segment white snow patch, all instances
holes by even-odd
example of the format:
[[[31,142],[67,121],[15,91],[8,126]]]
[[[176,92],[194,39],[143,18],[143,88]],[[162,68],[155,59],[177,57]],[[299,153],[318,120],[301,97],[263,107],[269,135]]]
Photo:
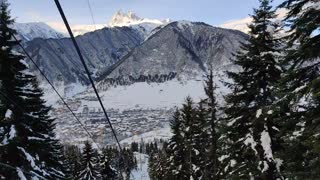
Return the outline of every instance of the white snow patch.
[[[251,134],[247,134],[246,137],[245,141],[244,142],[245,145],[251,145],[252,151],[253,149],[255,153],[258,154],[256,149],[255,148],[257,144],[254,140],[252,135]]]
[[[301,122],[297,124],[298,128],[299,126],[300,128],[301,129],[294,131],[292,135],[294,136],[290,137],[290,139],[294,139],[302,135],[305,129],[305,122]]]
[[[221,162],[226,159],[230,157],[230,155],[223,155],[217,159]]]
[[[26,62],[25,60],[20,60],[20,64],[21,63],[27,67],[25,68],[29,68],[29,66]]]
[[[167,128],[163,128],[148,132],[139,135],[135,135],[129,138],[125,139],[119,142],[122,144],[131,144],[133,142],[141,142],[143,141],[145,143],[152,142],[156,139],[160,140],[161,139],[166,140],[172,137],[171,129],[168,126]]]
[[[266,172],[268,170],[269,166],[267,162],[268,161],[263,161],[263,167],[262,172]]]
[[[256,118],[259,118],[260,117],[262,113],[262,109],[258,109],[256,112]]]
[[[231,160],[230,161],[230,166],[233,167],[236,165],[237,161],[233,159]]]
[[[261,144],[264,150],[264,153],[267,159],[271,160],[273,159],[273,155],[271,147],[271,139],[269,134],[268,131],[267,133],[268,129],[265,125],[265,129],[261,134],[261,139],[260,137]]]
[[[10,47],[6,46],[3,46],[2,45],[1,50],[5,51]]]
[[[229,123],[228,121],[227,126],[229,126],[229,127],[233,125],[236,121],[242,118],[244,116],[239,116],[239,117],[232,119]]]
[[[273,126],[272,125],[272,129],[276,130],[276,131],[280,132],[280,131],[277,127]]]
[[[10,129],[9,136],[9,140],[13,139],[14,138],[16,134],[16,130],[14,125],[12,125]]]
[[[300,91],[306,87],[306,85],[302,85],[304,86],[301,86],[297,88],[292,92],[294,93],[299,92]]]
[[[1,142],[1,146],[6,145],[10,142],[7,141],[10,140],[14,138],[16,134],[15,126],[13,124],[10,128],[9,137],[6,136],[8,135],[5,135],[3,141]]]
[[[266,113],[270,115],[273,114],[273,110],[270,110]]]
[[[137,169],[133,170],[131,174],[133,176],[129,178],[132,180],[136,180],[138,179],[141,180],[150,180],[149,174],[148,172],[148,168],[149,156],[145,154],[137,153],[139,152],[134,152],[134,155],[137,160]]]
[[[16,170],[18,174],[18,176],[20,179],[21,180],[27,180],[27,179],[22,171],[18,166],[16,169]]]
[[[280,172],[280,168],[283,163],[283,160],[279,159],[280,158],[275,158],[274,162],[275,160],[277,170]]]
[[[8,108],[5,114],[5,118],[7,119],[10,119],[12,116],[12,111],[9,109]]]
[[[34,161],[34,159],[30,154],[26,152],[24,148],[20,147],[16,147],[19,149],[25,154],[25,156],[30,163],[32,167],[36,167],[36,165]]]
[[[21,147],[17,147],[18,149],[22,151],[29,162],[32,168],[43,173],[43,175],[49,175],[48,173],[43,170],[42,170],[35,164],[34,159],[29,153],[25,151],[25,149]]]

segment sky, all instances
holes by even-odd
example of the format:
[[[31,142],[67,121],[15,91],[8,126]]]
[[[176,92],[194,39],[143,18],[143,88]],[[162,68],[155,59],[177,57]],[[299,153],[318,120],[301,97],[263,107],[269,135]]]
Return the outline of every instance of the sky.
[[[256,7],[260,4],[258,0],[59,0],[64,9],[70,24],[73,25],[88,24],[92,24],[91,16],[88,5],[88,1],[90,2],[93,12],[94,19],[97,24],[107,24],[115,12],[119,10],[126,11],[131,10],[141,17],[155,19],[187,20],[204,22],[213,25],[218,25],[233,20],[241,19],[246,17],[253,12],[252,8]],[[15,17],[17,22],[35,22],[58,23],[62,22],[55,5],[54,0],[10,0],[12,16]],[[273,5],[277,5],[283,1],[281,0],[274,0]]]

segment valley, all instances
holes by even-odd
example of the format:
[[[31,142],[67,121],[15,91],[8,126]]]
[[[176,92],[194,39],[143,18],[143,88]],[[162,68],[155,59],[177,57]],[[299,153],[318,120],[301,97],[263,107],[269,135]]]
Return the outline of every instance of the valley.
[[[97,84],[98,90],[120,140],[128,141],[126,139],[146,133],[151,133],[164,129],[167,135],[161,135],[153,134],[154,139],[170,138],[169,126],[174,110],[180,107],[188,95],[197,102],[204,97],[203,80],[208,70],[213,68],[217,87],[217,95],[220,106],[224,103],[223,97],[228,91],[224,84],[227,80],[224,70],[240,70],[231,63],[232,54],[238,50],[241,43],[246,41],[247,35],[239,31],[214,27],[204,23],[184,21],[173,22],[141,18],[131,12],[125,13],[117,12],[107,27],[79,35],[76,38]],[[116,143],[111,133],[110,128],[105,119],[97,100],[94,95],[92,89],[88,84],[88,80],[68,37],[58,38],[50,34],[46,39],[42,34],[30,36],[27,32],[20,37],[30,37],[25,39],[27,50],[41,68],[45,69],[45,73],[65,97],[69,106],[92,135],[95,141],[102,146]],[[53,107],[52,116],[56,118],[56,134],[61,141],[67,144],[81,144],[88,139],[88,136],[70,112],[59,101],[52,90],[38,73],[32,64],[30,64],[32,71],[38,76],[45,93],[45,100]]]

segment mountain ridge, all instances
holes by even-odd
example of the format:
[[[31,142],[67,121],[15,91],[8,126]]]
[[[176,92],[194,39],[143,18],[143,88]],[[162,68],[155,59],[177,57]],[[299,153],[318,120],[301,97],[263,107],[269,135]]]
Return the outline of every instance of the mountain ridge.
[[[178,74],[178,76],[197,76],[197,74],[204,72],[208,68],[209,62],[215,62],[209,59],[217,59],[215,64],[217,69],[225,65],[229,65],[233,53],[239,49],[240,43],[246,41],[247,35],[239,31],[220,28],[211,26],[205,23],[199,22],[177,21],[168,24],[153,34],[145,41],[135,48],[107,70],[97,80],[102,81],[105,79],[119,79],[119,77],[123,77],[123,79],[140,79],[144,76],[161,76],[168,75],[171,73]],[[165,46],[170,46],[174,43],[174,47],[168,48]],[[157,53],[158,49],[160,49],[161,53]],[[227,47],[223,44],[231,45]],[[174,57],[184,57],[179,59]],[[230,47],[230,51],[226,49]],[[176,62],[180,62],[179,66]],[[145,65],[149,63],[149,67]],[[184,69],[180,67],[186,67]]]
[[[23,42],[30,41],[36,38],[51,39],[49,38],[58,39],[66,37],[66,35],[54,29],[45,23],[41,22],[31,22],[29,23],[15,23],[13,26],[13,27],[17,32],[19,37]]]

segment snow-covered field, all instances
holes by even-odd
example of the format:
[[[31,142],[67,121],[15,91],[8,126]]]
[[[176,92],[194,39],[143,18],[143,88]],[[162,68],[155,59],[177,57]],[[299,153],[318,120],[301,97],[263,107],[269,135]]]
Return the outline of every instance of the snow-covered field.
[[[167,128],[159,128],[159,129],[144,133],[139,135],[135,135],[129,138],[123,139],[125,140],[120,141],[121,144],[130,144],[133,142],[141,142],[143,141],[145,143],[152,142],[156,139],[161,140],[159,139],[168,140],[170,137],[171,139],[172,133],[170,127],[165,127]]]
[[[176,79],[162,83],[153,83],[141,82],[135,83],[129,86],[122,86],[110,87],[107,91],[99,92],[104,104],[107,109],[116,109],[120,110],[137,109],[170,109],[176,107],[180,107],[185,100],[187,96],[192,97],[195,102],[198,102],[200,99],[205,98],[204,85],[204,80],[200,77],[192,80],[180,81]],[[94,97],[93,91],[89,91],[76,96],[74,97],[81,100],[82,107],[86,106],[89,107],[94,107],[99,108],[99,103],[95,100],[89,99],[86,97]],[[221,84],[221,79],[217,77],[215,81],[217,88],[216,92],[218,97],[218,101],[222,101],[222,96],[229,91]],[[79,110],[82,111],[81,107]]]
[[[104,104],[108,110],[110,108],[122,110],[133,109],[162,109],[171,108],[175,106],[180,106],[184,101],[187,96],[193,97],[195,101],[198,101],[199,99],[204,97],[203,82],[194,80],[183,82],[175,80],[162,83],[151,83],[149,84],[145,82],[135,83],[129,86],[122,86],[112,87],[105,91],[100,93],[100,95],[103,99]],[[82,105],[90,107],[100,107],[97,101],[82,100]],[[84,95],[76,96],[77,98],[82,99],[87,99],[84,97],[92,96],[93,98],[94,94],[92,93],[85,93]]]
[[[137,153],[139,152],[134,152],[134,154],[137,160],[137,165],[138,165],[137,169],[132,171],[130,179],[133,180],[150,180],[150,178],[148,172],[148,164],[149,156],[145,154]]]

